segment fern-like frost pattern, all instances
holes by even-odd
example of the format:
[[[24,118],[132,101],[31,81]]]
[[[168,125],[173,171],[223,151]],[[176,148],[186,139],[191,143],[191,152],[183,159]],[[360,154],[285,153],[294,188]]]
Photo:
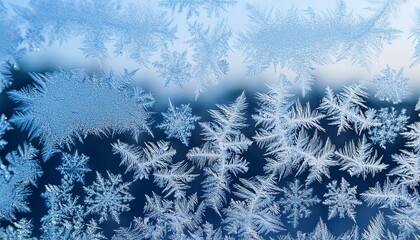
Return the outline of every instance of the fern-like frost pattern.
[[[43,240],[60,239],[83,240],[130,240],[147,239],[205,240],[261,239],[298,240],[403,240],[420,239],[420,99],[417,88],[420,53],[420,6],[418,1],[386,0],[320,2],[262,1],[211,0],[107,1],[36,0],[20,1],[0,0],[0,240]]]

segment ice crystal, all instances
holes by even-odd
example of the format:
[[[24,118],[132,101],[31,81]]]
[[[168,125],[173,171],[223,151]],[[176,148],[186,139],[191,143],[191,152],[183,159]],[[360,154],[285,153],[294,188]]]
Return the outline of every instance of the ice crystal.
[[[8,226],[4,228],[0,228],[0,239],[9,240],[37,240],[37,238],[32,237],[32,233],[33,227],[32,221],[24,218],[16,222],[13,222],[13,226]]]
[[[88,166],[89,157],[86,156],[82,154],[80,156],[77,151],[76,149],[76,151],[73,155],[68,153],[63,153],[62,158],[62,164],[58,167],[55,169],[59,170],[65,180],[69,182],[69,183],[78,182],[84,183],[84,178],[86,173],[91,171],[91,170]]]
[[[188,147],[189,138],[191,137],[191,133],[195,128],[195,122],[201,118],[192,114],[192,110],[188,104],[183,104],[179,107],[174,107],[169,99],[168,112],[162,114],[164,118],[163,122],[156,127],[163,129],[169,138],[175,138],[180,140],[184,144]]]
[[[311,213],[310,207],[320,202],[320,201],[317,197],[312,195],[312,188],[308,188],[300,184],[299,180],[295,180],[294,182],[290,182],[287,187],[282,189],[284,195],[279,202],[283,207],[282,213],[287,214],[288,222],[292,224],[295,229],[298,224],[300,219],[309,217]]]
[[[404,185],[408,186],[414,189],[420,184],[420,152],[413,152],[405,150],[400,150],[401,152],[400,154],[396,154],[392,155],[393,160],[399,165],[390,171],[389,175],[399,176],[401,178],[400,183]]]
[[[393,214],[390,218],[393,223],[398,226],[402,235],[401,238],[408,238],[410,234],[416,235],[420,229],[420,196],[418,192],[419,191],[409,192],[406,186],[399,183],[399,179],[392,181],[388,178],[387,178],[382,188],[379,182],[373,187],[361,194],[364,201],[368,203],[369,206],[376,205],[380,205],[381,208],[388,208],[392,210]]]
[[[332,234],[328,229],[327,225],[325,224],[321,218],[320,219],[313,232],[309,234],[306,234],[306,238],[309,240],[316,240],[320,239],[327,240],[334,240],[335,237]]]
[[[185,162],[179,162],[171,165],[170,169],[164,169],[157,172],[153,174],[154,176],[154,180],[158,185],[159,187],[164,188],[162,193],[166,193],[165,198],[172,194],[177,198],[184,197],[186,196],[185,190],[189,188],[188,183],[192,182],[198,175],[192,173],[194,169],[193,167],[189,168]]]
[[[154,62],[153,64],[156,69],[160,74],[160,77],[164,79],[165,83],[165,87],[171,84],[177,85],[181,89],[186,82],[192,78],[192,65],[186,60],[187,51],[183,51],[181,54],[175,51],[171,53],[168,51],[164,51],[161,55],[161,61]]]
[[[234,194],[243,200],[238,201],[234,200],[230,203],[229,207],[224,210],[226,217],[224,221],[226,225],[225,230],[230,234],[234,236],[234,239],[262,239],[264,235],[278,232],[284,228],[280,220],[280,206],[274,199],[280,190],[276,184],[276,181],[269,177],[258,176],[253,179],[241,179],[241,185],[235,185],[236,190]]]
[[[323,204],[329,207],[328,219],[335,218],[333,217],[339,216],[339,218],[344,218],[346,214],[349,217],[355,222],[355,218],[356,212],[355,210],[356,206],[362,204],[362,202],[358,200],[356,196],[357,192],[357,186],[351,188],[350,185],[343,177],[339,186],[338,187],[337,182],[338,181],[334,180],[327,185],[328,192],[323,196],[326,198],[323,202]]]
[[[224,105],[217,105],[220,110],[210,110],[209,112],[214,120],[213,122],[205,122],[200,124],[203,129],[203,137],[206,142],[200,147],[195,147],[190,150],[187,155],[188,159],[196,163],[200,167],[204,167],[206,178],[202,183],[204,190],[204,196],[207,205],[211,207],[218,213],[226,199],[226,193],[230,188],[230,175],[235,175],[248,171],[248,164],[246,160],[241,157],[241,154],[248,149],[252,142],[239,131],[246,126],[244,112],[247,106],[244,91],[240,96],[236,98],[235,102],[228,106]]]
[[[382,156],[378,158],[377,152],[373,150],[372,144],[368,143],[364,134],[361,141],[359,139],[357,146],[354,141],[345,144],[344,148],[336,151],[336,155],[337,155],[342,166],[341,170],[345,170],[352,176],[362,176],[364,180],[370,172],[374,177],[376,173],[380,172],[389,166],[386,164],[382,163]]]
[[[375,97],[383,101],[391,102],[394,104],[400,103],[402,101],[410,94],[408,83],[408,78],[403,77],[403,67],[398,72],[392,68],[388,65],[385,69],[382,70],[380,74],[374,77],[373,82],[376,86],[376,90]]]
[[[415,123],[408,126],[410,131],[402,133],[407,140],[405,144],[408,147],[412,148],[412,150],[408,150],[402,149],[399,151],[402,153],[392,155],[393,160],[399,165],[390,171],[389,175],[397,176],[401,178],[400,180],[400,184],[410,187],[414,189],[419,185],[420,179],[420,149],[419,145],[420,141],[420,121]]]
[[[322,176],[330,177],[329,171],[329,167],[334,166],[337,164],[334,160],[334,155],[335,147],[328,137],[324,144],[316,131],[311,139],[307,131],[301,130],[295,140],[292,144],[283,146],[281,150],[276,154],[274,158],[267,158],[267,163],[264,167],[265,172],[268,173],[277,175],[281,178],[293,172],[297,168],[296,175],[300,174],[309,168],[309,175],[307,176],[306,183],[309,184],[316,180],[320,182],[322,181]]]
[[[410,147],[417,151],[420,151],[420,122],[416,122],[414,123],[409,125],[408,128],[409,131],[403,132],[402,134],[408,141],[404,144],[408,147]]]
[[[322,219],[323,218],[320,218],[318,223],[313,231],[309,233],[305,233],[300,231],[297,232],[297,236],[296,240],[318,240],[322,239],[323,240],[335,240],[337,239],[329,230],[327,226]],[[285,236],[280,237],[280,240],[295,240],[295,239],[290,236],[290,234]],[[342,238],[338,238],[341,239],[347,239],[344,237]]]
[[[273,154],[279,152],[285,144],[291,143],[296,134],[296,130],[302,128],[309,129],[313,128],[324,131],[320,124],[320,120],[325,116],[316,111],[311,111],[309,102],[303,106],[300,102],[294,99],[294,95],[290,93],[286,78],[283,76],[278,83],[273,86],[269,86],[270,90],[266,93],[258,93],[257,96],[259,102],[259,106],[257,109],[257,114],[253,115],[253,119],[256,121],[256,125],[261,127],[254,138],[260,146],[267,147],[268,154]]]
[[[420,111],[420,98],[419,98],[415,106],[415,111]]]
[[[214,228],[214,226],[208,222],[206,222],[201,225],[203,226],[197,229],[197,230],[191,233],[191,238],[194,239],[200,240],[211,239],[223,239],[223,236],[221,228]]]
[[[129,203],[135,198],[128,192],[131,182],[123,182],[121,175],[114,175],[107,171],[108,179],[104,179],[100,173],[96,172],[96,181],[91,185],[87,187],[83,187],[87,195],[85,202],[87,208],[86,210],[88,214],[92,213],[96,213],[100,215],[99,223],[103,222],[107,220],[110,214],[114,220],[119,224],[119,216],[121,212],[125,212],[130,210]]]
[[[366,112],[367,119],[373,119],[373,123],[368,132],[373,143],[378,144],[385,149],[387,143],[393,143],[400,132],[406,129],[406,124],[408,123],[409,117],[405,115],[406,111],[405,109],[401,109],[400,113],[392,107],[393,108],[382,108],[378,111],[371,109]]]
[[[367,229],[363,232],[362,239],[367,240],[379,240],[384,239],[385,233],[384,224],[385,226],[385,220],[383,215],[382,212],[379,212],[375,218],[371,221]]]
[[[96,221],[92,219],[88,222],[85,222],[85,218],[87,214],[84,206],[78,203],[78,197],[74,197],[71,193],[73,186],[66,181],[62,181],[60,185],[46,185],[46,191],[41,195],[45,198],[48,211],[46,215],[41,218],[42,228],[41,226],[42,234],[41,239],[59,239],[66,238],[78,240],[86,239],[97,240],[106,239]]]
[[[273,155],[273,158],[267,158],[268,162],[264,168],[267,173],[273,173],[281,177],[285,176],[291,173],[294,169],[298,168],[297,176],[309,167],[310,173],[307,179],[307,184],[315,180],[321,181],[323,175],[329,176],[328,168],[336,164],[332,160],[335,147],[328,138],[323,144],[316,132],[311,139],[304,129],[315,129],[324,131],[319,121],[325,116],[316,111],[311,111],[309,103],[303,106],[299,101],[292,99],[293,95],[289,91],[289,85],[284,77],[277,85],[270,87],[269,93],[258,94],[259,104],[259,108],[257,108],[257,114],[253,116],[257,126],[262,126],[258,130],[254,138],[259,145],[267,149],[267,155]]]
[[[372,81],[366,85],[357,80],[338,89],[326,87],[325,95],[307,94],[313,86],[324,88],[324,69],[345,60],[369,71],[385,45],[397,38],[400,32],[390,20],[398,17],[398,8],[407,0],[369,0],[362,15],[346,8],[344,0],[340,0],[330,9],[306,8],[274,9],[278,4],[263,2],[267,10],[259,8],[249,1],[234,6],[237,0],[204,0],[114,1],[29,0],[24,2],[0,0],[0,110],[5,113],[0,115],[0,239],[15,240],[57,239],[86,240],[188,239],[201,240],[265,239],[294,240],[417,239],[420,231],[420,198],[418,189],[420,180],[420,122],[415,119],[420,109],[420,99],[412,110],[409,95],[416,92],[410,89],[402,67],[394,70],[390,65],[381,66]],[[196,98],[212,86],[224,81],[257,77],[255,87],[240,85],[224,88],[229,99],[240,88],[260,89],[258,84],[270,81],[265,74],[275,78],[266,91],[257,93],[255,99],[248,101],[243,91],[232,103],[218,105],[205,116],[195,116],[188,102],[174,106],[169,98],[168,109],[152,112],[153,96],[140,88],[140,84],[151,89],[158,89],[149,82],[159,77],[165,86],[187,92],[192,88]],[[76,46],[94,67],[70,70],[56,49]],[[301,231],[314,224],[313,212],[323,213],[327,207],[329,223],[336,217],[352,222],[343,232],[331,231],[321,217],[313,230]],[[415,3],[409,15],[417,16],[409,38],[414,42],[411,67],[418,67],[420,56],[419,27],[420,11]],[[50,51],[63,67],[38,68],[39,58]],[[120,64],[138,62],[140,70],[113,72],[115,59]],[[358,188],[365,206],[373,208],[365,214],[358,197]],[[193,105],[202,108],[209,106],[205,97]],[[108,168],[118,164],[123,165],[114,169],[127,172],[112,174]],[[242,7],[248,14],[248,22],[244,22],[239,11]],[[152,114],[156,119],[156,136],[151,131]],[[105,156],[111,152],[120,160],[115,162]],[[57,159],[62,161],[39,163],[38,159]],[[245,63],[248,73],[241,75],[241,62]],[[27,140],[40,145],[40,154]],[[200,119],[201,135],[194,128]],[[64,49],[65,53],[78,54],[74,49]],[[370,224],[358,220],[366,215]],[[72,58],[79,67],[79,58]],[[97,149],[104,142],[112,143]],[[95,151],[100,157],[90,156]],[[353,179],[347,182],[345,175]]]
[[[119,154],[121,157],[121,165],[127,165],[127,172],[133,170],[134,170],[134,179],[149,179],[152,172],[159,170],[168,168],[170,163],[172,162],[172,157],[176,154],[176,150],[169,146],[169,142],[163,141],[159,141],[155,143],[147,142],[145,144],[146,147],[141,151],[140,148],[118,141],[112,145],[114,154]]]
[[[193,194],[187,198],[176,199],[175,201],[170,201],[161,197],[154,192],[151,196],[146,195],[146,202],[144,210],[145,214],[145,218],[135,218],[133,227],[133,225],[128,228],[122,228],[118,229],[112,239],[114,240],[155,239],[188,239],[189,232],[196,230],[202,222],[202,217],[204,210],[203,205],[198,203],[197,195]]]
[[[28,185],[32,185],[36,186],[36,182],[43,172],[36,157],[38,152],[32,145],[25,143],[21,146],[19,146],[17,150],[11,152],[6,155],[6,162],[0,161],[0,192],[2,196],[0,199],[0,220],[4,219],[11,220],[15,219],[15,213],[20,212],[30,212],[27,199],[31,192]]]
[[[323,98],[319,109],[325,112],[331,122],[330,125],[337,125],[338,127],[337,135],[347,130],[352,128],[351,124],[353,124],[353,128],[356,132],[360,133],[362,130],[366,129],[372,125],[371,121],[367,119],[362,111],[362,108],[368,108],[365,104],[365,99],[368,95],[366,91],[366,87],[361,84],[352,84],[352,85],[344,87],[344,91],[338,94],[335,94],[332,89],[328,87],[326,90],[326,94]]]

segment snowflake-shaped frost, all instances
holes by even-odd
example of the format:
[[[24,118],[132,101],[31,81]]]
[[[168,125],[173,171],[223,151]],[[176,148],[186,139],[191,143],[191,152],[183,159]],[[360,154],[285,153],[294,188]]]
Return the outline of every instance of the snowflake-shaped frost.
[[[189,139],[191,136],[191,131],[195,129],[195,122],[201,118],[196,116],[192,115],[192,110],[189,105],[183,104],[179,107],[174,107],[169,99],[169,104],[168,112],[162,114],[164,118],[163,122],[159,125],[157,127],[164,130],[168,137],[169,138],[173,137],[180,140],[184,145],[188,146]]]
[[[107,171],[108,179],[104,179],[100,173],[96,171],[97,178],[93,185],[83,188],[87,195],[85,202],[87,208],[86,214],[95,213],[100,214],[99,222],[101,223],[107,220],[110,214],[114,220],[119,224],[119,214],[130,210],[129,203],[134,198],[128,191],[131,182],[123,182],[121,175],[114,175]]]
[[[355,208],[356,206],[362,204],[362,202],[358,200],[356,196],[357,190],[357,186],[351,188],[350,185],[343,177],[341,180],[340,186],[337,186],[337,182],[338,181],[334,180],[327,185],[328,192],[323,196],[327,198],[323,201],[323,204],[329,207],[328,219],[335,218],[338,214],[339,218],[344,218],[346,214],[349,217],[355,222],[355,213],[356,215]]]
[[[381,108],[376,114],[376,110],[371,109],[366,112],[366,116],[368,119],[372,119],[372,115],[376,117],[372,120],[375,122],[369,129],[370,138],[374,144],[379,144],[382,148],[386,148],[385,144],[389,143],[393,143],[395,139],[402,130],[404,130],[408,121],[409,117],[405,115],[406,111],[405,109],[401,109],[400,113],[392,107],[390,108]]]
[[[388,66],[380,72],[382,73],[374,77],[373,82],[375,85],[377,90],[374,96],[383,101],[391,102],[394,104],[400,103],[403,100],[410,94],[408,83],[408,78],[403,77],[403,67],[398,72]]]
[[[241,156],[248,148],[252,143],[240,130],[248,125],[246,123],[245,110],[247,106],[244,91],[240,96],[236,98],[235,102],[229,105],[216,105],[220,109],[214,110],[208,110],[214,120],[213,122],[205,122],[200,124],[203,129],[203,135],[206,142],[200,147],[193,147],[187,154],[187,158],[191,161],[196,163],[200,168],[204,168],[206,178],[202,183],[204,191],[203,195],[208,205],[214,209],[218,214],[226,199],[226,192],[230,190],[231,177],[248,171],[248,162]]]
[[[162,61],[152,63],[156,69],[160,73],[160,77],[165,80],[165,88],[170,84],[174,84],[181,88],[183,87],[184,83],[188,81],[192,76],[192,65],[186,60],[187,51],[180,53],[175,51],[171,53],[166,51],[161,54]]]
[[[22,146],[19,146],[17,150],[9,153],[6,156],[7,163],[4,165],[2,159],[0,159],[0,220],[5,220],[3,219],[11,220],[15,219],[15,212],[30,212],[27,199],[31,192],[28,186],[31,185],[36,185],[36,180],[41,176],[43,172],[36,158],[38,151],[31,145],[26,143]]]
[[[314,129],[325,131],[320,122],[324,115],[316,111],[312,111],[308,102],[303,106],[298,99],[297,102],[291,93],[287,78],[283,75],[277,85],[271,86],[269,93],[258,93],[259,106],[256,110],[258,114],[253,115],[257,127],[259,127],[254,138],[259,145],[267,150],[267,155],[273,155],[273,158],[267,158],[268,162],[264,168],[266,173],[273,173],[283,177],[293,172],[293,170],[299,167],[297,175],[309,168],[310,172],[307,179],[307,184],[315,180],[322,181],[322,175],[329,176],[329,167],[336,164],[332,159],[334,154],[335,147],[328,138],[324,143],[318,135],[316,130],[311,139],[305,130]]]
[[[55,168],[60,171],[60,172],[64,177],[65,180],[69,181],[69,183],[78,182],[84,183],[84,178],[86,173],[91,171],[88,166],[87,164],[90,158],[82,154],[80,156],[77,151],[76,149],[76,151],[73,155],[68,153],[63,153],[62,159],[62,163],[59,167]]]
[[[41,218],[42,227],[41,225],[42,234],[41,239],[63,239],[63,235],[68,239],[80,240],[84,239],[95,240],[101,240],[106,238],[102,233],[102,229],[99,227],[97,222],[92,218],[88,223],[85,218],[88,213],[86,213],[84,205],[78,203],[78,197],[72,195],[73,185],[64,179],[60,185],[51,185],[49,184],[45,186],[45,191],[40,195],[44,198],[47,209],[47,214]]]
[[[310,207],[320,202],[320,201],[317,197],[312,195],[312,188],[308,188],[305,186],[300,184],[299,180],[294,180],[296,181],[288,183],[288,188],[283,188],[284,197],[280,199],[280,203],[283,207],[283,213],[287,214],[288,222],[292,224],[294,228],[296,228],[301,218],[307,218],[311,213]]]

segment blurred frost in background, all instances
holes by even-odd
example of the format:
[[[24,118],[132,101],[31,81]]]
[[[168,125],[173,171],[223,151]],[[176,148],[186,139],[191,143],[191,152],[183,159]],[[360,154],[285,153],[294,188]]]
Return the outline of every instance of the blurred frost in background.
[[[112,1],[106,2],[84,1],[67,2],[55,1],[5,1],[2,8],[2,22],[5,26],[3,56],[6,62],[8,54],[15,54],[16,49],[25,50],[19,58],[20,64],[26,71],[37,71],[46,68],[83,68],[104,73],[137,70],[136,77],[141,83],[155,89],[154,93],[172,97],[183,95],[194,98],[205,92],[220,93],[219,83],[223,84],[224,88],[259,88],[262,84],[275,82],[281,74],[285,74],[296,83],[297,88],[306,93],[316,84],[326,82],[330,84],[370,80],[389,65],[393,69],[404,69],[404,75],[409,78],[409,86],[416,87],[419,82],[419,6],[415,0],[381,1],[324,1],[320,2],[306,1],[197,1]]]

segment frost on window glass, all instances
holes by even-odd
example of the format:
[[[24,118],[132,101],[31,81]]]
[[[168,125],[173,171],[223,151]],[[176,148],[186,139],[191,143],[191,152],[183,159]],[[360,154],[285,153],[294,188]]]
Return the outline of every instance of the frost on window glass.
[[[16,240],[57,239],[87,240],[188,239],[200,240],[261,239],[301,240],[340,239],[418,239],[420,231],[420,25],[420,2],[413,0],[264,1],[246,0],[109,0],[74,1],[70,0],[1,0],[0,9],[0,239]]]

